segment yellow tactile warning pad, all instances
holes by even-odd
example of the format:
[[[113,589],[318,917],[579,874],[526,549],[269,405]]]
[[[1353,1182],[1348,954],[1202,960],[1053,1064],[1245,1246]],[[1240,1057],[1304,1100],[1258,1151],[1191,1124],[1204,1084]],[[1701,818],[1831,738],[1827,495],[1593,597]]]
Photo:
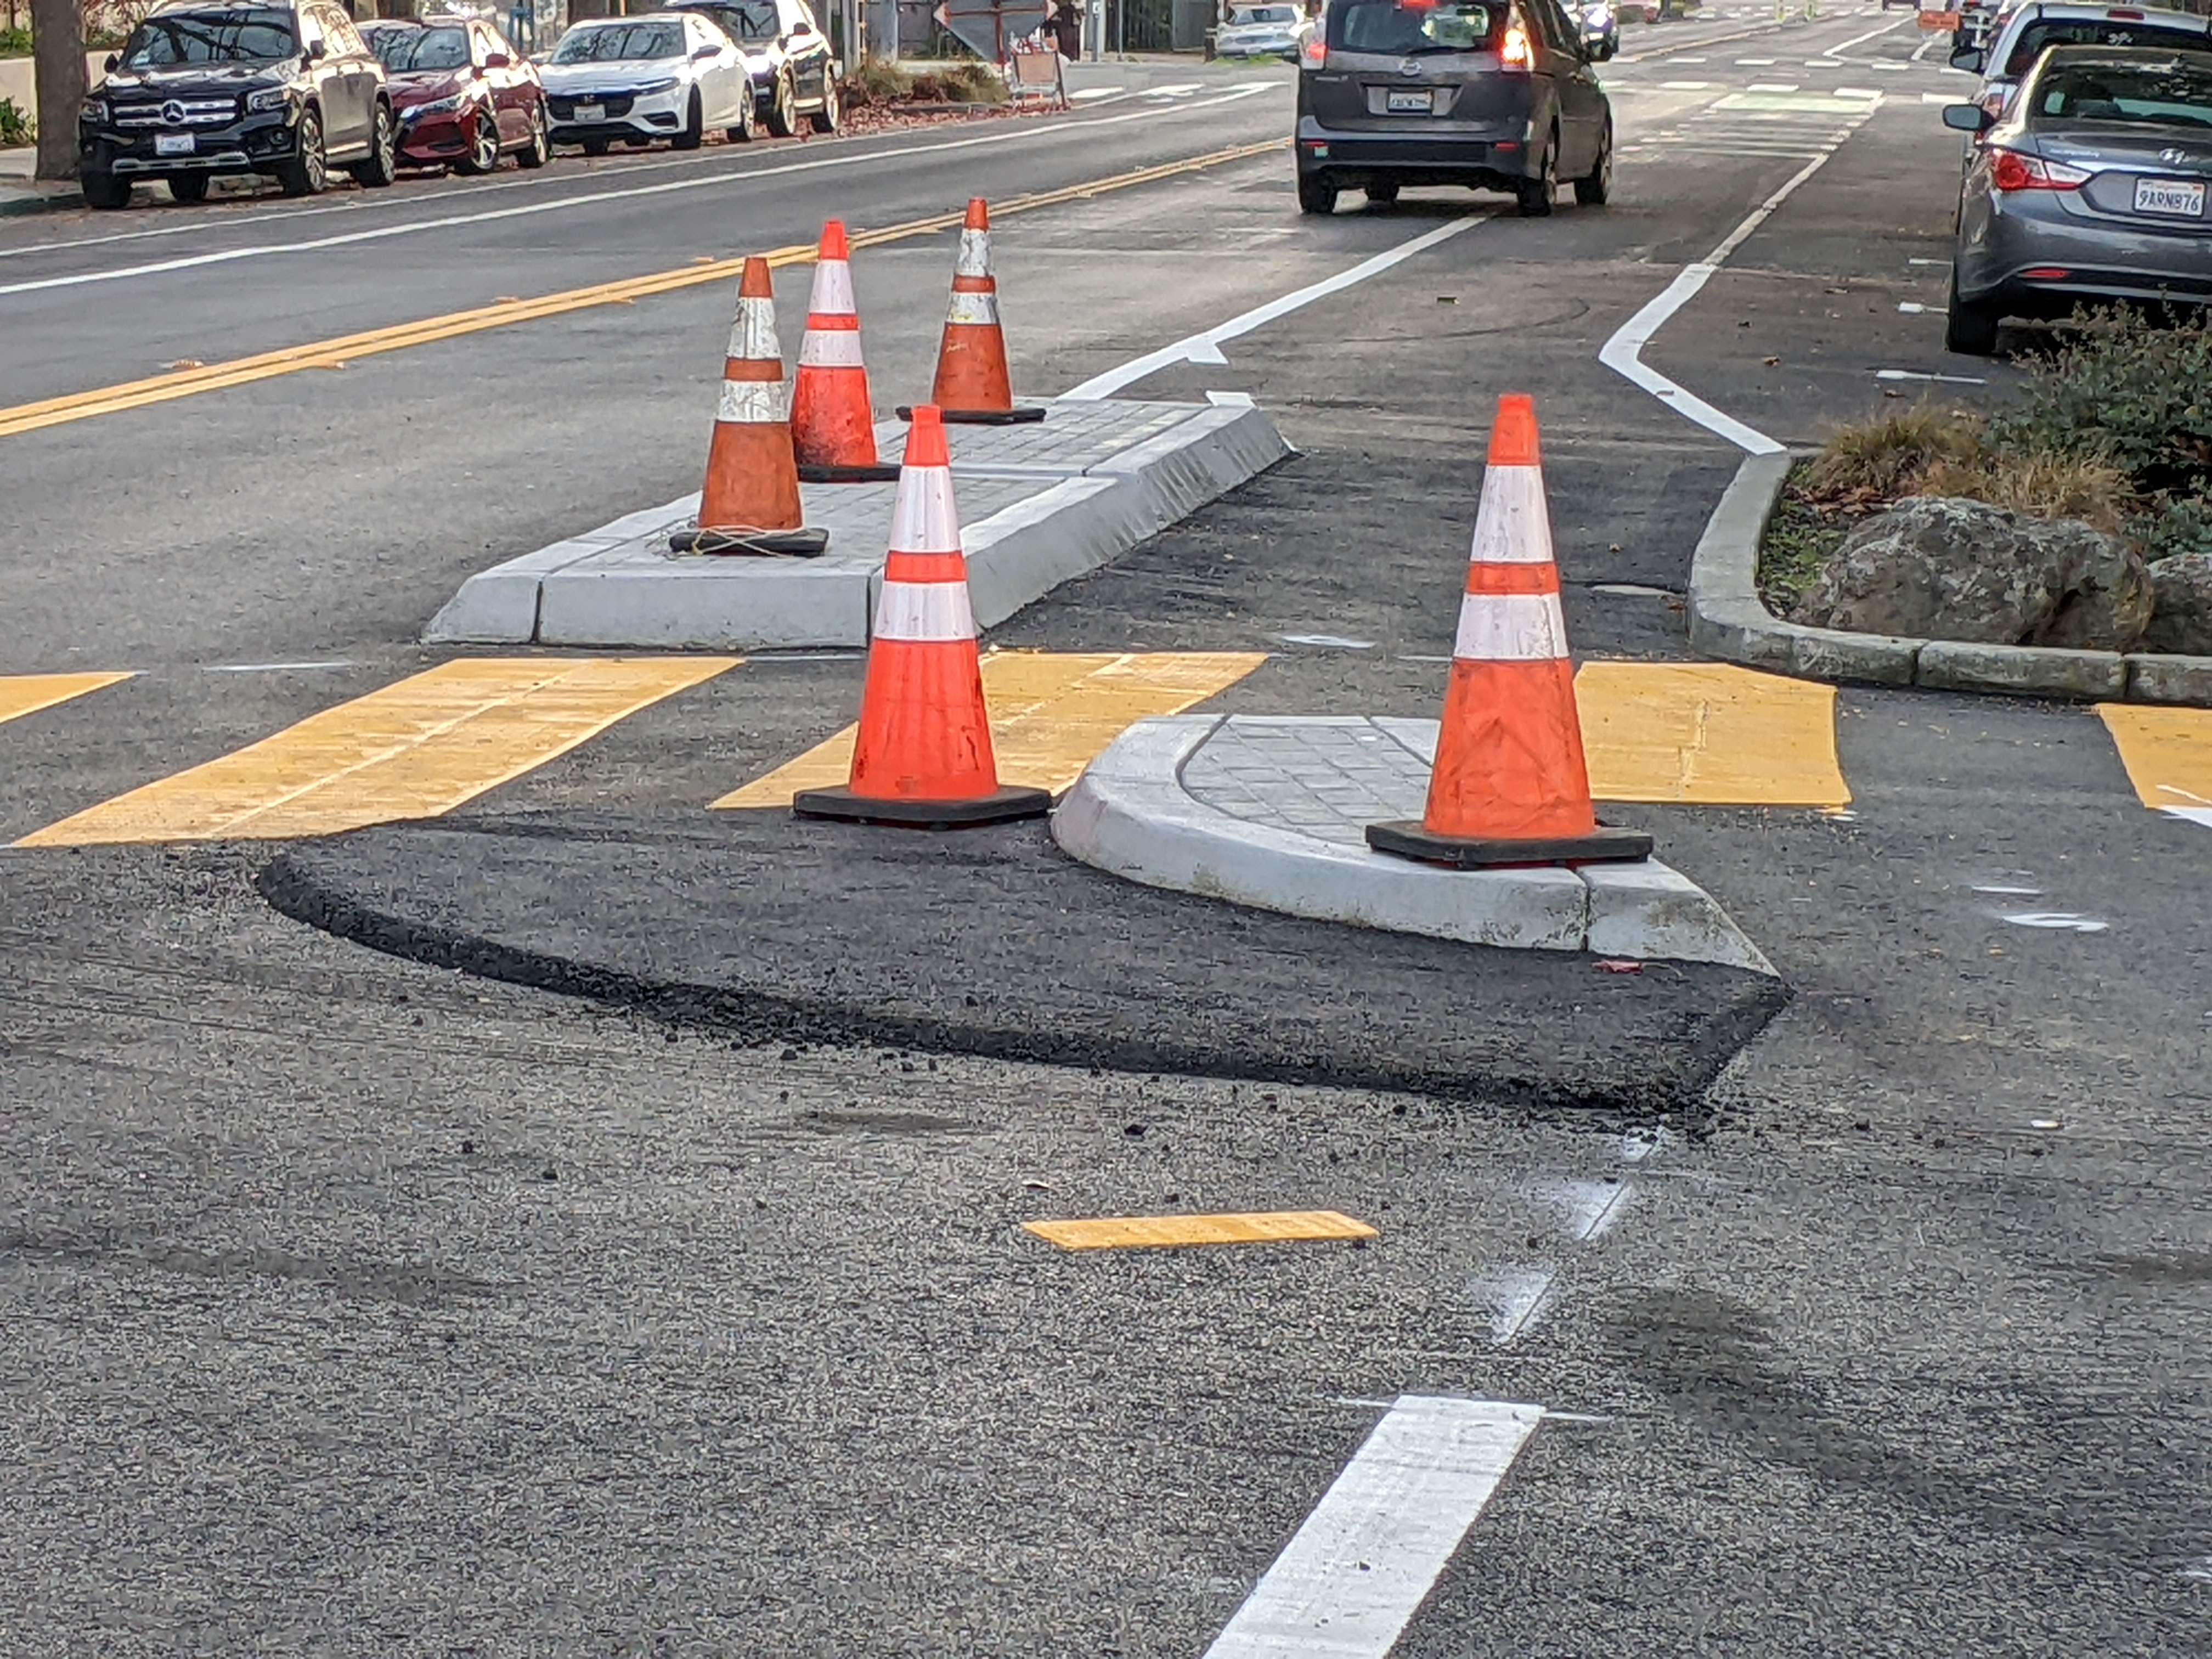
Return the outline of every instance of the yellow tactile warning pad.
[[[1024,1229],[1064,1249],[1152,1248],[1371,1238],[1379,1236],[1375,1227],[1332,1210],[1091,1218],[1024,1223]]]
[[[2157,706],[2102,704],[2096,710],[2114,742],[2125,770],[2143,805],[2155,809],[2212,810],[2212,710]]]
[[[0,677],[0,724],[49,708],[131,678],[128,672],[82,672]]]
[[[1601,800],[1704,805],[1841,807],[1851,801],[1836,754],[1835,688],[1724,665],[1602,661],[1586,663],[1577,673],[1575,684],[1593,796]]]
[[[1066,653],[993,652],[981,664],[1000,782],[1059,792],[1071,785],[1091,759],[1137,720],[1178,713],[1238,682],[1267,659],[1264,653]],[[787,806],[799,790],[843,785],[848,778],[854,727],[851,726],[786,764],[713,802],[714,808]]]
[[[233,838],[278,838],[319,836],[398,819],[436,816],[566,752],[626,715],[737,665],[729,657],[623,659],[470,659],[453,660],[311,717],[258,743],[110,799],[23,838],[23,847]]]

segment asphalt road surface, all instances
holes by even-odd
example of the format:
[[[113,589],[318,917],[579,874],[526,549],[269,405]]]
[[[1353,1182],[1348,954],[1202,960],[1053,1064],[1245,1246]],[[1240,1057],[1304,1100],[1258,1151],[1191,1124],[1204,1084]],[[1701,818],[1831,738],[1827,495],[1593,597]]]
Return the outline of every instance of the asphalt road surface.
[[[1477,1510],[1395,1654],[2177,1654],[2212,1650],[2212,1443],[2206,829],[2145,808],[2090,709],[1845,688],[1832,723],[1847,807],[1776,805],[1758,775],[1729,805],[1622,805],[1772,958],[1796,996],[1691,1112],[1593,1114],[823,1043],[780,1046],[381,956],[295,924],[256,894],[265,842],[43,847],[0,851],[1,1651],[27,1655],[1195,1655],[1381,1653],[1357,1632],[1270,1649],[1222,1637],[1306,1518],[1382,1494],[1398,1517]],[[418,634],[467,574],[696,486],[732,299],[726,278],[611,301],[603,287],[811,238],[823,216],[897,227],[984,196],[1066,195],[1000,220],[995,247],[1020,390],[1058,392],[1447,226],[1465,225],[1359,283],[1129,383],[1135,396],[1252,396],[1302,451],[1284,466],[993,632],[1002,647],[1268,653],[1210,707],[1295,713],[1434,713],[1494,396],[1535,393],[1574,641],[1586,659],[1680,659],[1688,555],[1740,453],[1597,362],[1604,343],[1689,264],[1728,252],[1643,358],[1735,419],[1793,445],[1893,395],[1996,396],[2015,372],[1940,351],[1955,149],[1931,106],[1959,92],[1907,15],[1856,8],[1780,27],[1744,6],[1632,33],[1607,70],[1621,145],[1613,203],[1528,222],[1440,191],[1301,219],[1280,139],[1288,71],[1168,64],[1068,115],[598,162],[324,198],[10,220],[0,232],[0,675],[129,675],[0,725],[0,834],[11,841],[444,660]],[[468,808],[522,835],[595,815],[678,822],[850,720],[857,656],[762,656],[656,702]],[[930,231],[864,251],[855,269],[878,400],[908,402],[927,385],[952,242]],[[1030,1219],[1256,1210],[1337,1211],[1376,1229],[1353,1242],[1063,1254],[1020,1229]],[[368,334],[361,346],[171,398],[157,377]],[[389,331],[550,294],[571,296],[534,320]],[[1455,1452],[1409,1397],[1485,1402]],[[1368,1563],[1382,1600],[1403,1577],[1404,1538]],[[778,297],[795,349],[805,284],[788,270]],[[1312,995],[1358,978],[1357,942]]]

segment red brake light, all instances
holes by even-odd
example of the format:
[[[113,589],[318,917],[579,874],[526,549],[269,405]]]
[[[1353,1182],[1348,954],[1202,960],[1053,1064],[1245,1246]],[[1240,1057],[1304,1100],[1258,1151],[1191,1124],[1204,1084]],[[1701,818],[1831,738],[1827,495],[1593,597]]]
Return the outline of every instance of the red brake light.
[[[1505,70],[1526,71],[1531,68],[1531,54],[1528,37],[1523,27],[1518,21],[1508,24],[1500,46],[1500,66]]]
[[[1305,67],[1318,69],[1325,63],[1327,50],[1324,39],[1317,33],[1308,37],[1301,47],[1301,61]]]
[[[1997,191],[2005,193],[2033,190],[2062,191],[2077,189],[2094,175],[2088,171],[2004,149],[1992,149],[1991,184]]]

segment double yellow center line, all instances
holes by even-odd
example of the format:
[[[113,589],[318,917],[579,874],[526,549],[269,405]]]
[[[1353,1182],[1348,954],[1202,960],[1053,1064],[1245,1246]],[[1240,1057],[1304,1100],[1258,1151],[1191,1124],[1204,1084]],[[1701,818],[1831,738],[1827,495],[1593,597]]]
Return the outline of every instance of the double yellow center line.
[[[681,268],[528,299],[498,301],[490,305],[0,410],[0,438],[315,368],[341,369],[353,360],[529,322],[592,307],[630,303],[645,297],[736,278],[743,267],[742,258],[695,264]],[[993,214],[1001,218],[1191,173],[1282,149],[1289,140],[1275,139],[1224,149],[993,204]],[[879,246],[958,228],[965,210],[957,210],[854,234],[849,240],[854,248]],[[773,267],[811,262],[812,245],[791,245],[765,254]]]

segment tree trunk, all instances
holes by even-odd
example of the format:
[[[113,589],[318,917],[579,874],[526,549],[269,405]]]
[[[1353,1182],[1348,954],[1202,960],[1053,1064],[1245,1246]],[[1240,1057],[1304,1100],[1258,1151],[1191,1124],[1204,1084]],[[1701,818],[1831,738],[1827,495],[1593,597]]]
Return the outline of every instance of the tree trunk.
[[[77,118],[88,88],[82,21],[77,0],[31,0],[37,129],[36,175],[40,179],[67,180],[77,175]]]

